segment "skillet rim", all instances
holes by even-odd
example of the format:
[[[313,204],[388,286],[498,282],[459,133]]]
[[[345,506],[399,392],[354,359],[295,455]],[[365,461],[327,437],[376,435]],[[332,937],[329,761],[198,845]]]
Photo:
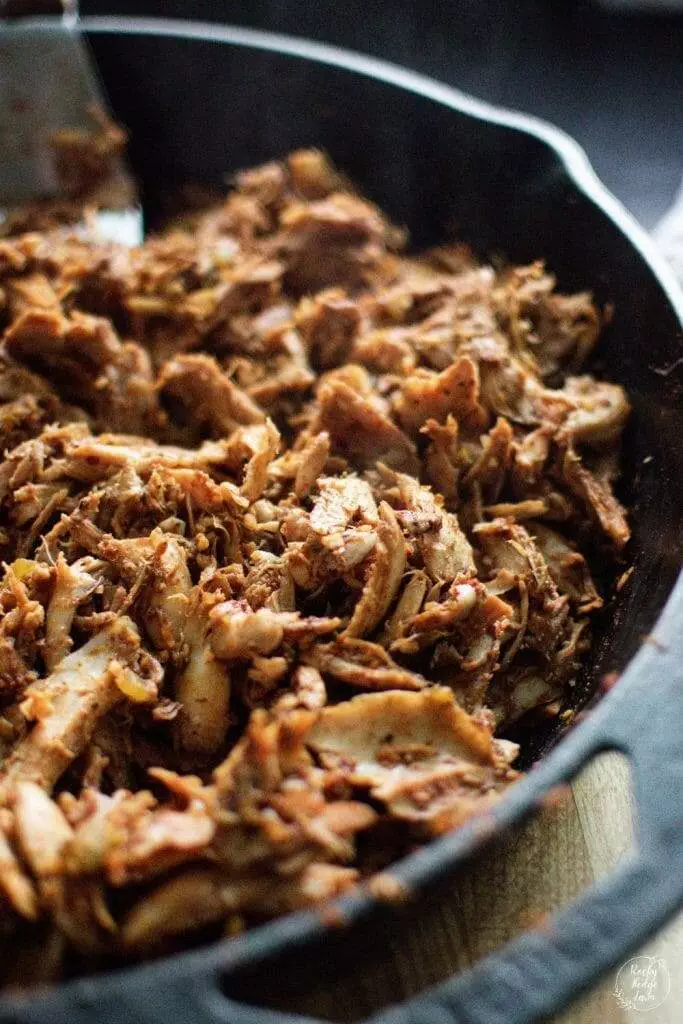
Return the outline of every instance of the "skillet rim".
[[[683,338],[683,292],[673,272],[646,231],[599,179],[582,147],[563,130],[535,116],[496,106],[430,77],[385,60],[331,45],[278,33],[193,20],[130,16],[90,16],[79,19],[76,30],[95,35],[165,37],[223,44],[281,54],[359,74],[422,97],[476,120],[517,131],[540,140],[554,154],[571,185],[595,205],[615,226],[649,270],[678,321]],[[411,897],[435,885],[496,834],[535,812],[549,788],[563,779],[573,777],[590,757],[606,749],[629,749],[629,743],[608,727],[627,711],[629,693],[635,689],[638,661],[642,672],[656,656],[652,649],[635,654],[624,670],[631,677],[602,699],[586,720],[566,734],[553,750],[499,802],[492,814],[475,819],[391,865],[390,871]],[[132,965],[54,985],[41,992],[0,998],[0,1020],[21,1019],[21,1009],[66,1008],[70,999],[97,1000],[97,993],[113,994],[122,982],[133,983],[138,992],[161,982],[163,974],[172,982],[224,977],[244,966],[252,965],[323,938],[332,921],[316,909],[289,913],[229,940],[225,939],[138,965]],[[361,885],[355,891],[331,902],[346,930],[379,909],[382,903]],[[652,631],[670,636],[674,619],[683,615],[683,571],[672,588]],[[60,20],[54,18],[25,18],[20,27],[3,28],[3,32],[62,29]]]
[[[623,204],[600,180],[582,146],[567,132],[542,118],[481,100],[453,86],[389,61],[333,45],[275,32],[183,19],[104,15],[82,17],[78,27],[86,33],[155,36],[222,43],[282,54],[357,73],[422,96],[478,120],[520,131],[543,142],[555,153],[574,185],[609,217],[649,266],[672,306],[683,330],[683,290],[670,266],[649,234]],[[51,25],[50,19],[26,19],[26,28]]]

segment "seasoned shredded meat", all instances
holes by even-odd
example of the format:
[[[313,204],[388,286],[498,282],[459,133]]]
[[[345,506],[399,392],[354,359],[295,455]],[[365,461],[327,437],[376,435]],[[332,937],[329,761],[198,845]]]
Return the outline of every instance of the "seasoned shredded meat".
[[[590,640],[590,617],[604,602],[589,568],[595,553],[621,552],[630,537],[627,517],[615,494],[620,434],[630,410],[624,391],[580,370],[599,336],[603,316],[588,292],[563,296],[542,264],[501,269],[480,265],[462,244],[407,257],[404,235],[350,188],[319,152],[303,151],[241,174],[222,203],[187,215],[133,251],[62,229],[9,235],[0,242],[0,809],[0,888],[6,932],[42,949],[41,981],[93,967],[107,959],[154,955],[333,897],[369,875],[378,845],[385,860],[490,808],[516,779],[517,745],[504,737],[511,723],[557,712],[566,704]],[[72,196],[119,150],[123,138],[105,124],[96,148],[68,132],[55,141]]]

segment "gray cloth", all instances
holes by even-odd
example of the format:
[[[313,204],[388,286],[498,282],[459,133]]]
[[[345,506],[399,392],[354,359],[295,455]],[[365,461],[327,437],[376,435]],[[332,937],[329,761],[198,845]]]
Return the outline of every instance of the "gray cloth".
[[[674,11],[679,11],[683,9],[683,0],[599,0],[600,4],[604,7],[615,10],[646,12],[663,12],[668,13]]]

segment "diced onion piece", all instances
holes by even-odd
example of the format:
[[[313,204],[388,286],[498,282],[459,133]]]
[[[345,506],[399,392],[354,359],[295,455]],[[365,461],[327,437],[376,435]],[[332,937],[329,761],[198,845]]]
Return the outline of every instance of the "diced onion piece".
[[[34,559],[19,558],[11,563],[11,569],[19,581],[22,581],[35,567],[37,563]]]
[[[112,663],[110,670],[113,675],[115,684],[124,696],[133,703],[140,704],[149,703],[155,700],[157,695],[157,687],[151,682],[143,679],[129,669],[117,663]]]

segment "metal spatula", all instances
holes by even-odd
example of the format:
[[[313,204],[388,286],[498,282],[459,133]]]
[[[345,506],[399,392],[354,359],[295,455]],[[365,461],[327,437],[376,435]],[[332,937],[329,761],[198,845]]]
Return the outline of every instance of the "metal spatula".
[[[77,0],[0,0],[0,219],[4,219],[8,209],[24,203],[50,197],[62,198],[54,157],[53,141],[56,133],[65,129],[93,128],[89,114],[94,108],[107,112],[107,103],[86,41],[79,29]],[[95,217],[95,230],[106,238],[134,246],[142,240],[143,225],[134,180],[121,157],[114,161],[111,185],[104,190],[105,203]],[[46,14],[57,15],[52,17],[35,17]]]

